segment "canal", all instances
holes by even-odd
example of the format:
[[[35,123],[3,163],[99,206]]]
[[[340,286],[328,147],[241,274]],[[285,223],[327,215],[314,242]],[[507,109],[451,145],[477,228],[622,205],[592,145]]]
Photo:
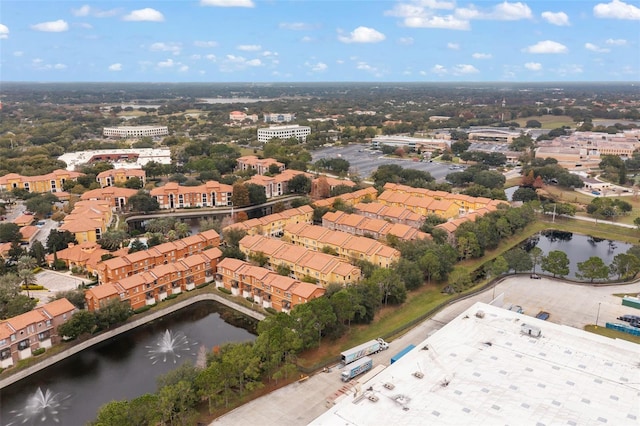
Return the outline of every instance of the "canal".
[[[113,400],[131,399],[146,393],[156,392],[156,379],[188,360],[194,363],[201,348],[209,351],[214,347],[230,342],[253,341],[256,322],[216,303],[207,301],[197,303],[83,351],[1,390],[0,395],[0,425],[36,424],[41,425],[82,425],[95,419],[96,413],[102,405]]]

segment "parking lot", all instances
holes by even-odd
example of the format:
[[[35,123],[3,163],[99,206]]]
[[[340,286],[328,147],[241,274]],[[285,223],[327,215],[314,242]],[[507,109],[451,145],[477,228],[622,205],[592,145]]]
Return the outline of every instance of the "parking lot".
[[[72,276],[70,272],[60,272],[47,270],[43,270],[35,275],[36,277],[37,285],[41,285],[45,287],[46,290],[38,291],[31,291],[31,295],[39,299],[40,304],[48,303],[55,295],[55,293],[62,291],[74,290],[84,283],[90,283],[89,279]]]
[[[464,167],[463,165],[460,169],[454,170],[449,169],[451,165],[446,163],[413,161],[410,159],[404,159],[384,157],[380,151],[369,149],[367,145],[350,145],[344,146],[327,147],[312,152],[312,161],[328,158],[342,158],[350,162],[351,167],[350,171],[358,175],[363,179],[368,179],[373,171],[375,171],[379,166],[389,164],[397,164],[404,168],[410,168],[423,171],[428,171],[437,181],[444,181],[446,175],[455,171],[461,171]]]

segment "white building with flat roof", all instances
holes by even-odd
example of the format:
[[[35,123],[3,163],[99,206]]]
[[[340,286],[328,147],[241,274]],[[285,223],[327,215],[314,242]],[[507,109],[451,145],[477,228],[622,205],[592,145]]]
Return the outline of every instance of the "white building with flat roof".
[[[264,113],[264,123],[279,123],[290,122],[295,119],[295,114],[291,113]]]
[[[306,141],[306,137],[311,133],[311,129],[309,126],[291,125],[284,126],[271,126],[267,128],[259,128],[257,134],[259,142],[266,142],[273,138],[286,139],[294,137],[302,141]]]
[[[103,136],[107,137],[122,138],[126,138],[157,137],[169,135],[167,126],[121,126],[119,127],[107,127],[103,128]]]
[[[79,166],[96,162],[111,162],[116,169],[139,169],[148,163],[152,161],[162,164],[171,164],[171,153],[169,148],[139,148],[135,149],[111,149],[82,151],[66,153],[57,158],[67,164],[66,170],[74,170]]]
[[[312,425],[481,425],[637,425],[640,421],[640,344],[605,337],[574,328],[544,321],[508,310],[478,302],[394,363],[366,382],[355,384],[356,394],[342,395],[331,408],[313,421]]]

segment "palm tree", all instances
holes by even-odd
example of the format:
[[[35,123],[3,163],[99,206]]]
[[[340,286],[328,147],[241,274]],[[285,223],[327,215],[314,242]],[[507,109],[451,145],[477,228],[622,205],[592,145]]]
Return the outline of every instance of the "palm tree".
[[[36,265],[35,259],[29,256],[21,256],[18,260],[17,268],[18,270],[18,275],[20,279],[22,284],[27,291],[27,296],[30,297],[29,286],[35,284],[37,281],[35,275],[33,271]]]

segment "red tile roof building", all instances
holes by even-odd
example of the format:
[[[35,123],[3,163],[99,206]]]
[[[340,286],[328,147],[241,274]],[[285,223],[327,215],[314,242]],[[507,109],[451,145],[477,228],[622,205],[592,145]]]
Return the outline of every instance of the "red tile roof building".
[[[81,195],[81,200],[98,200],[107,201],[110,207],[122,210],[126,208],[129,198],[138,193],[138,190],[111,186],[87,191]]]
[[[102,188],[118,185],[124,185],[126,181],[134,177],[138,177],[144,186],[146,183],[146,174],[144,170],[140,169],[111,169],[102,172],[97,175],[96,179]]]
[[[283,235],[285,226],[289,224],[306,223],[311,224],[313,221],[313,211],[312,207],[307,205],[296,208],[288,209],[281,212],[233,224],[226,227],[222,231],[223,233],[231,229],[238,229],[244,231],[249,235],[279,236]]]
[[[280,172],[285,171],[285,165],[272,158],[267,158],[261,159],[256,156],[252,155],[240,157],[236,160],[237,162],[237,170],[240,171],[255,170],[258,175],[263,175],[269,172],[269,167],[273,164],[277,166]]]
[[[55,192],[62,192],[64,183],[69,180],[75,180],[79,177],[85,174],[77,172],[59,169],[48,174],[35,176],[23,176],[15,173],[11,173],[0,177],[0,186],[7,191],[11,191],[14,189],[23,189],[29,192],[36,193]]]
[[[177,183],[173,182],[169,182],[163,186],[155,188],[150,191],[150,195],[157,200],[161,209],[187,208],[194,207],[207,207],[232,206],[231,198],[233,189],[231,185],[224,184],[214,181],[209,181],[201,185],[195,186],[181,186]]]
[[[326,213],[322,219],[322,226],[328,229],[342,231],[350,234],[366,236],[379,240],[387,240],[389,235],[404,241],[408,241],[418,239],[430,238],[430,235],[420,231],[419,229],[400,223],[391,223],[385,220],[379,219],[373,219],[360,215],[337,211]]]

